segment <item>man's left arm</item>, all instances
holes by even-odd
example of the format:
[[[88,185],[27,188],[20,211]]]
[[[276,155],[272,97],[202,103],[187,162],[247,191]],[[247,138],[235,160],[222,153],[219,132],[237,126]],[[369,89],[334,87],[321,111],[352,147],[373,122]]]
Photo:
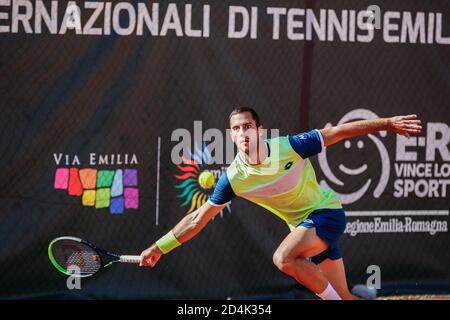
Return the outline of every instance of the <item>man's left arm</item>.
[[[417,119],[417,115],[413,114],[412,115],[400,116],[396,116],[388,118],[382,118],[356,121],[343,124],[328,128],[324,128],[319,130],[323,138],[325,147],[329,146],[343,140],[357,136],[365,135],[369,133],[381,131],[391,131],[409,138],[411,134],[417,134],[421,132],[421,121]]]

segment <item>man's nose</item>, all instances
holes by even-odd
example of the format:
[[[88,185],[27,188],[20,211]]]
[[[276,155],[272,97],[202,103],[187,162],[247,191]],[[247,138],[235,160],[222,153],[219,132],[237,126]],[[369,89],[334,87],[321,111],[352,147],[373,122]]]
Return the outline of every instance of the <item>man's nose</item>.
[[[245,138],[248,136],[247,131],[244,129],[240,129],[239,134],[240,137]]]

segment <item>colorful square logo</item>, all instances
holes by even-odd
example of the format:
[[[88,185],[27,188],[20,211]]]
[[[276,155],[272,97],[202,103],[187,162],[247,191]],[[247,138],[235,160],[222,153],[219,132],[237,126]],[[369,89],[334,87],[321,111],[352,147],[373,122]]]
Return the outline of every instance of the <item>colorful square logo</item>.
[[[138,170],[132,169],[101,170],[89,168],[57,168],[55,172],[54,183],[54,189],[63,190],[67,190],[68,195],[81,197],[82,206],[95,207],[96,209],[109,208],[109,212],[114,215],[123,214],[126,209],[139,209]]]

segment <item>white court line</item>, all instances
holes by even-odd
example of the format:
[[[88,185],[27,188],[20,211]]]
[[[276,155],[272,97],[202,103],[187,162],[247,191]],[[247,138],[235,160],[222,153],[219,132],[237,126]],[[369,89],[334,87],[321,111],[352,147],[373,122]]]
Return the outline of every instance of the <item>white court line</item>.
[[[449,216],[449,210],[406,210],[386,211],[346,211],[346,216]]]
[[[156,220],[155,225],[158,226],[159,222],[159,195],[160,175],[160,157],[161,141],[161,137],[158,137],[158,141],[157,158],[157,177],[156,196]]]

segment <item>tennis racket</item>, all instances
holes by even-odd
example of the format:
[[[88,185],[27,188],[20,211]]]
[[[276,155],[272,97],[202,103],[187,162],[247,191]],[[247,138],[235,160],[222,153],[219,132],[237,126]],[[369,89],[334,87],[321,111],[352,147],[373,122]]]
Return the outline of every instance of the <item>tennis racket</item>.
[[[86,241],[79,238],[67,236],[64,236],[53,239],[48,246],[48,255],[50,260],[57,270],[66,275],[80,278],[89,277],[101,270],[109,267],[115,263],[132,263],[139,264],[140,260],[140,256],[132,255],[121,255],[101,249]]]

